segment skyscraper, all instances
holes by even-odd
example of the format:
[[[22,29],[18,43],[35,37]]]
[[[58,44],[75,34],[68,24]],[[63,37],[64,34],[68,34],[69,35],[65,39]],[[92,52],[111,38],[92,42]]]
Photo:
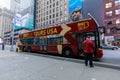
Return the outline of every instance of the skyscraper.
[[[0,4],[1,2],[0,6],[1,8],[5,8],[10,9],[10,1],[12,0],[0,0]]]
[[[1,9],[0,10],[0,21],[1,19],[0,24],[0,36],[5,39],[6,37],[7,36],[9,35],[5,35],[5,33],[11,31],[11,24],[12,26],[11,22],[12,24],[13,13],[9,10],[5,8]]]
[[[68,15],[68,0],[36,0],[36,25],[35,23],[36,29],[40,29],[56,25],[56,24],[60,24],[68,21],[69,16]]]
[[[71,21],[71,19],[75,21],[81,20],[81,18],[88,18],[88,15],[86,14],[90,13],[95,17],[99,24],[103,26],[103,5],[102,7],[103,3],[102,0],[94,0],[96,1],[90,0],[36,0],[36,21],[35,25],[36,29],[39,29],[48,27],[61,24],[64,23],[72,22]],[[80,13],[78,18],[74,19],[73,18],[75,17],[72,17],[76,14],[73,12],[78,12]],[[70,11],[72,10],[74,9],[74,11]]]
[[[26,28],[32,30],[34,29],[34,11],[35,13],[34,8],[35,0],[20,0],[20,7],[21,21],[21,28]]]
[[[10,3],[10,10],[14,13],[18,13],[20,10],[20,0],[11,0]]]

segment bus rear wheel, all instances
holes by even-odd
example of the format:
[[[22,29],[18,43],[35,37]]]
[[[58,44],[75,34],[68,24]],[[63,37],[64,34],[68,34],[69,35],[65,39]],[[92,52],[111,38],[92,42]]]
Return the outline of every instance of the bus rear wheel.
[[[73,51],[69,48],[64,48],[62,52],[63,56],[68,57],[72,57],[73,55]]]

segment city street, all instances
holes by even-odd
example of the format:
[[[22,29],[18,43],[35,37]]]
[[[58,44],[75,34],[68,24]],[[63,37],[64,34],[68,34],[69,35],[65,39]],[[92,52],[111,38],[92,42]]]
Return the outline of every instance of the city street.
[[[110,50],[104,49],[104,55],[102,59],[101,60],[102,62],[107,63],[115,64],[120,65],[120,49],[118,50]]]
[[[120,0],[1,0],[0,3],[0,80],[120,80]]]
[[[100,60],[100,62],[105,63],[113,64],[116,65],[120,65],[120,49],[116,50],[103,49],[103,56]],[[5,50],[6,50],[10,51],[11,45],[5,45]],[[13,48],[15,52],[16,49],[16,46],[14,44]],[[0,51],[2,49],[0,44]]]
[[[60,60],[48,57],[44,57],[40,55],[39,56],[26,54],[21,52],[22,53],[11,52],[8,50],[3,50],[5,51],[0,50],[0,80],[119,80],[120,72],[120,70],[113,69],[107,68],[96,66],[94,66],[94,68],[87,67],[82,63],[81,62],[77,63],[65,60]]]

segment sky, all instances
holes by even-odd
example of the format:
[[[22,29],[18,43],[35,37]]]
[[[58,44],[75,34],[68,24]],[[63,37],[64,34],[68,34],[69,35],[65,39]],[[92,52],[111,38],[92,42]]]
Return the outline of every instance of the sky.
[[[1,8],[6,7],[8,9],[10,9],[10,0],[0,0],[0,6]]]

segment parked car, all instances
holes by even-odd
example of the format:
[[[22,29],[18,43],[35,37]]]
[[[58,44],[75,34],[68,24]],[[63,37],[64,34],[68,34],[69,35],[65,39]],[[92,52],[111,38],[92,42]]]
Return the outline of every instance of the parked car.
[[[119,48],[117,46],[113,46],[108,44],[104,44],[102,45],[103,49],[110,49],[115,50]]]

